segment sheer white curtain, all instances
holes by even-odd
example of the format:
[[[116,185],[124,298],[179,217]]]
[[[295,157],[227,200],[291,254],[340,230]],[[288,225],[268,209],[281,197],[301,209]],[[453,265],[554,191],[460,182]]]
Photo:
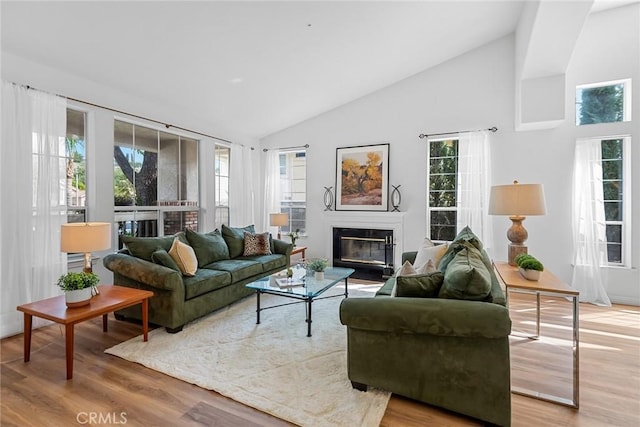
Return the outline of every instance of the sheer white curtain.
[[[279,152],[276,150],[268,150],[266,153],[264,183],[264,204],[263,220],[264,229],[270,231],[273,235],[277,234],[277,227],[270,227],[269,214],[272,213],[280,212],[281,193],[280,190],[280,175]]]
[[[467,132],[459,134],[458,141],[458,198],[457,227],[458,231],[468,225],[481,240],[488,253],[493,247],[492,234],[492,224],[488,214],[488,207],[490,191],[490,144],[488,131],[478,131],[476,132]]]
[[[15,306],[56,295],[60,292],[55,284],[59,276],[66,271],[66,255],[60,252],[60,226],[66,222],[65,189],[65,169],[66,99],[2,81],[2,108],[1,181],[0,186],[2,205],[0,221],[0,239],[1,253],[0,282],[2,294],[0,332],[2,337],[21,332],[23,328],[23,317]],[[44,324],[40,319],[34,319],[34,327]]]
[[[246,146],[234,145],[231,147],[230,160],[230,175],[229,190],[230,198],[229,202],[230,216],[230,225],[236,227],[243,227],[251,224],[255,224],[254,207],[253,164],[253,155],[251,147]]]
[[[580,301],[609,307],[611,303],[606,291],[607,280],[606,269],[600,268],[607,261],[606,250],[606,234],[602,172],[601,144],[599,139],[589,139],[576,141],[574,160],[572,206],[572,224],[574,244],[573,261],[574,265],[571,286],[580,291]]]

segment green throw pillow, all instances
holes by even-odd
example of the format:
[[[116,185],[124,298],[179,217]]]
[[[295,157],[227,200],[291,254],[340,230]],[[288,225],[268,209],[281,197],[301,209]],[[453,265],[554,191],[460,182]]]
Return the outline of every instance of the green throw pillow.
[[[143,259],[148,261],[152,261],[152,254],[158,249],[163,249],[167,251],[170,249],[174,239],[174,236],[155,237],[135,237],[122,235],[121,239],[132,256]]]
[[[235,258],[243,255],[244,248],[244,231],[255,235],[255,229],[254,225],[249,225],[245,227],[229,227],[223,224],[221,228],[223,237],[228,247],[229,253],[230,258]]]
[[[229,249],[225,240],[219,230],[215,230],[209,233],[200,233],[187,229],[186,231],[186,235],[189,245],[194,249],[198,262],[198,267],[200,268],[216,261],[230,259]]]
[[[429,298],[437,297],[444,280],[444,276],[442,272],[437,271],[433,273],[404,276],[396,276],[396,297],[406,297]]]
[[[465,241],[470,243],[474,246],[480,251],[483,249],[483,245],[479,238],[472,231],[469,226],[464,227],[454,239],[453,242],[460,242]]]
[[[452,261],[448,265],[444,274],[444,281],[439,293],[439,298],[444,298],[481,301],[486,299],[491,291],[491,275],[483,260],[482,255],[478,249],[470,243],[465,242],[462,249],[457,253]]]
[[[154,251],[151,257],[152,262],[172,269],[176,271],[181,271],[177,264],[165,249],[159,249]]]

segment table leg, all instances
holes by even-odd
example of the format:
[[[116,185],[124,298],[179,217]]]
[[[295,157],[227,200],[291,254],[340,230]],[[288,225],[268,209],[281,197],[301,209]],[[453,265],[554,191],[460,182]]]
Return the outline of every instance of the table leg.
[[[108,314],[104,314],[102,317],[103,328],[103,332],[108,332]]]
[[[73,375],[73,365],[74,343],[74,324],[67,324],[65,327],[66,349],[66,362],[67,380],[72,379]]]
[[[348,298],[348,278],[349,277],[345,278],[345,298]]]
[[[142,317],[143,337],[143,341],[146,342],[148,341],[148,300],[146,297],[142,302]]]
[[[261,292],[258,290],[256,291],[257,299],[257,307],[256,311],[257,315],[257,324],[260,324],[260,296]]]
[[[532,339],[539,339],[540,335],[540,292],[536,292],[536,336]]]
[[[29,362],[30,358],[31,339],[32,335],[32,315],[24,313],[24,318],[24,362]]]
[[[578,297],[574,295],[573,300],[573,375],[573,404],[575,408],[579,408],[579,312]]]
[[[312,315],[312,298],[308,298],[307,301],[307,320],[308,330],[307,337],[312,337],[311,333]]]

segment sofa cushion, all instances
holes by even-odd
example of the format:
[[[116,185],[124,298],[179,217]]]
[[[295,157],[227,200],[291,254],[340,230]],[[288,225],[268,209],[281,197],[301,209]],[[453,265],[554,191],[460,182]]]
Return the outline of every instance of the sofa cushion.
[[[242,280],[262,273],[263,265],[256,261],[247,259],[232,259],[230,260],[223,260],[211,263],[205,266],[206,269],[212,269],[225,271],[231,273],[231,278],[234,283]]]
[[[249,233],[244,231],[244,248],[242,256],[269,255],[272,253],[271,248],[269,236],[268,232],[257,234]]]
[[[480,251],[483,249],[483,245],[479,238],[472,231],[468,225],[462,229],[454,239],[454,242],[460,242],[465,241],[470,243]]]
[[[204,294],[211,291],[227,286],[231,284],[231,274],[225,271],[204,269],[198,269],[194,276],[183,278],[185,289],[185,299],[188,300]]]
[[[181,271],[179,267],[173,259],[166,250],[162,249],[157,249],[159,250],[154,251],[152,255],[152,262],[172,269],[176,271]]]
[[[168,252],[174,240],[174,236],[154,237],[135,237],[122,235],[121,240],[126,246],[130,254],[135,257],[143,259],[148,261],[152,261],[152,254],[158,249],[163,249]]]
[[[444,280],[444,276],[442,272],[437,271],[433,273],[404,276],[398,276],[396,279],[396,297],[407,297],[430,298],[437,297]]]
[[[221,228],[222,235],[227,245],[229,250],[229,254],[230,258],[237,258],[243,254],[244,246],[244,232],[255,233],[255,229],[254,225],[249,225],[245,227],[229,227],[223,224]]]
[[[215,230],[208,233],[200,233],[187,229],[186,232],[186,236],[189,243],[194,250],[198,260],[198,267],[201,268],[215,261],[230,259],[229,250],[227,245],[219,230]]]
[[[425,238],[418,250],[413,266],[417,273],[424,273],[426,265],[430,259],[434,265],[438,265],[447,248],[447,244],[439,245],[434,245],[429,238]]]
[[[267,272],[272,271],[278,269],[282,269],[286,268],[287,264],[287,258],[285,255],[277,254],[270,254],[268,255],[260,255],[245,257],[241,257],[236,259],[243,259],[257,262],[261,264],[262,268],[262,272]]]
[[[190,276],[194,276],[198,266],[198,260],[192,247],[187,244],[182,242],[176,237],[168,253],[178,266],[183,275]]]
[[[453,259],[448,265],[444,274],[444,281],[439,293],[439,297],[443,298],[447,298],[482,301],[486,299],[491,291],[491,275],[483,260],[482,255],[478,249],[470,243],[461,243],[462,249],[458,251]]]

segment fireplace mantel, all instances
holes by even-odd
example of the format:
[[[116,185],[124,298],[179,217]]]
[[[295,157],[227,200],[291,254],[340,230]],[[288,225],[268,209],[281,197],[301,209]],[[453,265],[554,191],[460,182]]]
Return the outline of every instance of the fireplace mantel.
[[[404,218],[405,212],[348,211],[332,211],[328,212],[324,212],[324,227],[327,236],[333,236],[333,227],[349,228],[380,229],[393,230],[395,247],[394,254],[394,264],[396,269],[401,266],[401,258],[403,250],[404,232]],[[330,260],[333,259],[333,245],[330,237],[325,240],[325,252]]]

